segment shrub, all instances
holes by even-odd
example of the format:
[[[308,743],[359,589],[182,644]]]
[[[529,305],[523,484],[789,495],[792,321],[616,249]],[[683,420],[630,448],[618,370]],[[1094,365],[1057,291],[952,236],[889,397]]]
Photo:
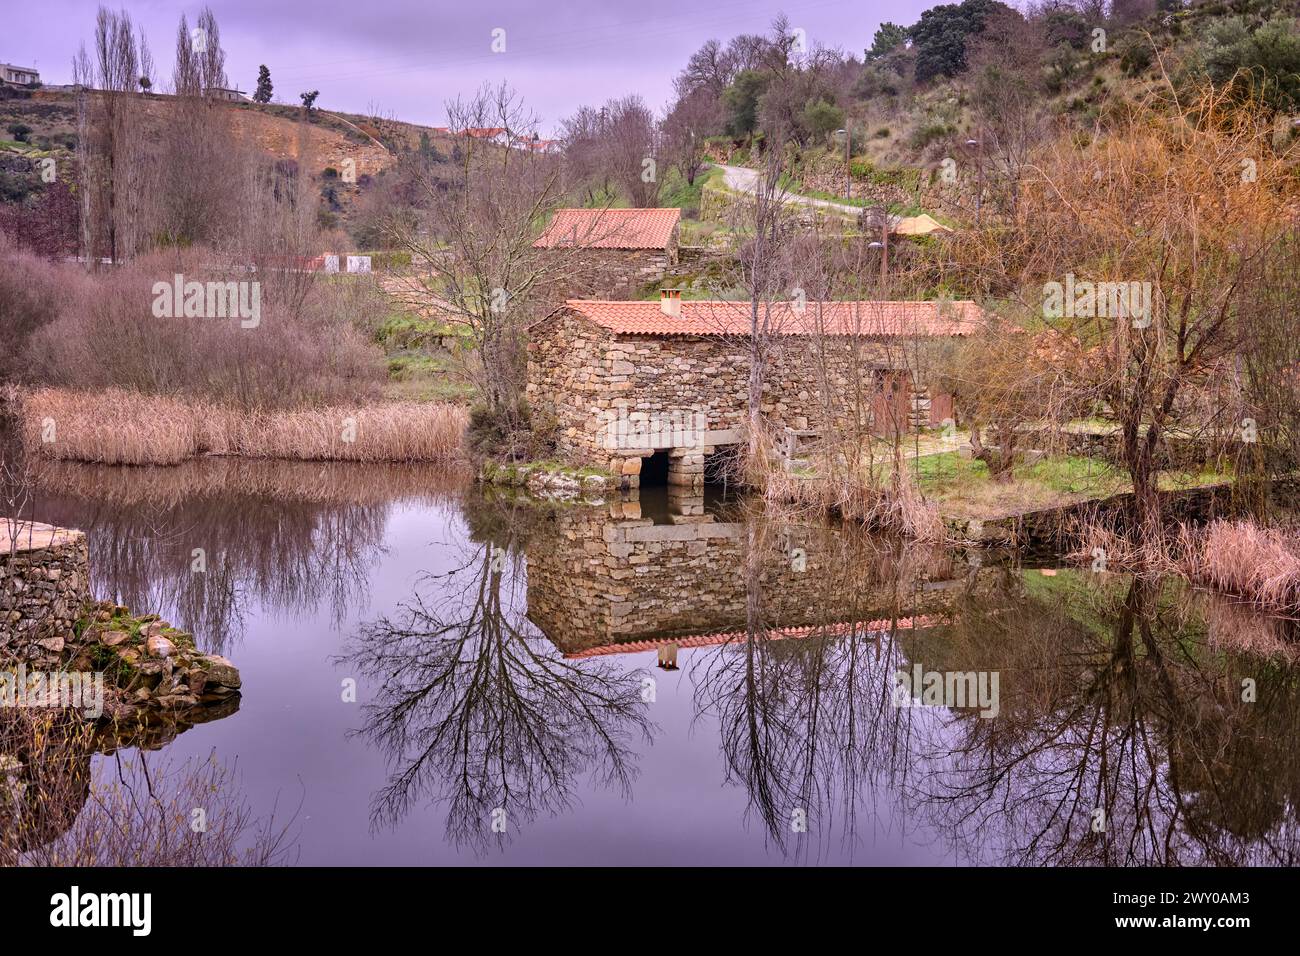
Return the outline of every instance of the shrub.
[[[54,321],[60,313],[81,299],[87,283],[85,275],[78,267],[55,264],[31,254],[17,251],[0,232],[0,343],[0,381],[31,379],[25,358],[29,341],[34,334]]]
[[[53,385],[81,389],[123,388],[145,394],[178,396],[252,409],[366,402],[378,397],[386,380],[383,357],[363,324],[383,314],[375,287],[348,281],[331,282],[315,275],[271,268],[256,274],[261,298],[260,325],[244,329],[237,318],[155,318],[153,285],[181,273],[188,280],[251,280],[248,272],[219,273],[211,268],[213,254],[205,250],[175,250],[138,259],[116,271],[95,276],[70,297],[57,318],[34,334],[28,352],[33,378]]]
[[[1127,34],[1118,45],[1118,50],[1121,68],[1126,75],[1137,76],[1145,72],[1150,66],[1153,60],[1153,52],[1151,44],[1146,38]]]
[[[492,409],[485,405],[477,405],[471,410],[465,442],[471,452],[480,457],[514,460],[537,460],[547,457],[554,447],[554,423],[535,416],[526,402],[521,400],[516,408]]]
[[[954,133],[954,128],[944,121],[930,121],[914,129],[910,137],[910,145],[916,149],[923,149],[936,142]]]

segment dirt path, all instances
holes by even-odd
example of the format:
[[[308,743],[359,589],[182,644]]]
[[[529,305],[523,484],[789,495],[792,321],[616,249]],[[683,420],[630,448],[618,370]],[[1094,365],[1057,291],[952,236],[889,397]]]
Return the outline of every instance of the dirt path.
[[[863,207],[805,196],[782,190],[779,196],[783,202],[828,210],[852,217],[856,219],[862,214]],[[724,172],[724,184],[734,191],[754,194],[759,184],[759,171],[750,168],[718,164],[714,164]]]

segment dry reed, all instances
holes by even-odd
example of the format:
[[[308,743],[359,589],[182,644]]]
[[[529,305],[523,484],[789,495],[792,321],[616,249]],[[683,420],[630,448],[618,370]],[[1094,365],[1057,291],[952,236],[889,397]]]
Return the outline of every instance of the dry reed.
[[[172,465],[203,455],[234,455],[253,458],[323,461],[387,462],[452,461],[459,457],[468,416],[464,408],[446,403],[395,402],[357,407],[330,407],[248,412],[228,406],[112,389],[95,392],[43,389],[24,393],[19,402],[20,425],[27,447],[42,458],[107,464]]]
[[[1180,564],[1184,572],[1193,582],[1243,599],[1257,606],[1271,609],[1292,616],[1300,616],[1300,543],[1295,534],[1283,529],[1263,527],[1247,521],[1216,520],[1197,533],[1185,529],[1181,535]]]
[[[899,534],[920,542],[938,542],[944,540],[946,532],[942,518],[934,507],[925,501],[911,476],[879,470],[866,474],[852,474],[844,469],[834,469],[832,473],[803,475],[790,472],[771,456],[764,459],[773,463],[761,473],[751,465],[751,480],[756,478],[766,500],[818,514],[834,514],[845,520],[856,522],[871,530]]]

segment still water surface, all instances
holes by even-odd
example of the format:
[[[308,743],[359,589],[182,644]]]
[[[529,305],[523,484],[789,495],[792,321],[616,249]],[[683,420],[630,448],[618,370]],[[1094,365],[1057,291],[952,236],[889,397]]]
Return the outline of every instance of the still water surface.
[[[31,512],[37,519],[88,530],[94,591],[193,631],[199,648],[228,655],[244,676],[238,712],[184,731],[150,760],[215,756],[236,768],[245,799],[257,815],[291,816],[301,864],[951,864],[1291,864],[1296,862],[1300,676],[1290,651],[1291,627],[1164,583],[890,544],[844,528],[775,518],[713,490],[699,500],[646,489],[638,499],[547,505],[480,491],[465,475],[427,468],[208,461],[170,469],[49,467]],[[897,671],[997,675],[997,708],[898,706]],[[658,667],[660,648],[677,645],[677,670]],[[207,570],[192,571],[199,548]]]

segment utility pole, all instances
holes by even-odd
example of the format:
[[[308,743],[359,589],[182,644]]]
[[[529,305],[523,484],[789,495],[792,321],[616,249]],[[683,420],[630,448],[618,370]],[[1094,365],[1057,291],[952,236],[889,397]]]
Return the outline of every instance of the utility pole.
[[[976,211],[977,215],[977,228],[982,224],[982,197],[984,181],[983,176],[982,147],[982,140],[970,139],[966,141],[966,145],[976,151],[977,181]]]
[[[888,279],[888,249],[890,218],[888,207],[883,205],[875,208],[879,217],[880,239],[868,243],[868,249],[880,249],[880,278],[882,298],[887,287]]]

